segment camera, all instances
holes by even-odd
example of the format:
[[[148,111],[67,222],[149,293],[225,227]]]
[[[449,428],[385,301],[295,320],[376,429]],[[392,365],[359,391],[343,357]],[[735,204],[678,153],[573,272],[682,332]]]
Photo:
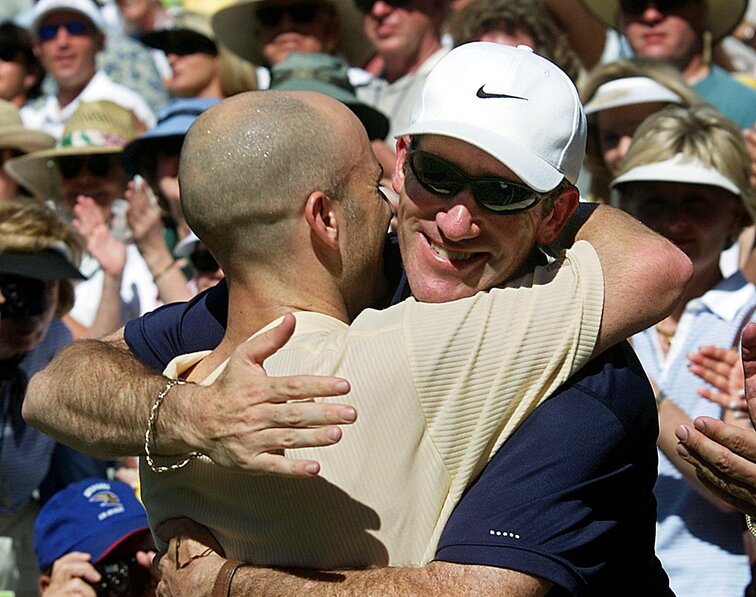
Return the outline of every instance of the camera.
[[[92,584],[98,597],[115,597],[120,596],[139,597],[151,594],[153,588],[152,576],[149,570],[138,563],[135,556],[131,558],[96,564],[95,567],[101,575],[101,581]]]
[[[0,317],[8,319],[17,319],[28,318],[42,315],[46,308],[46,298],[45,285],[43,281],[16,275],[1,275],[0,280],[0,291],[6,301],[0,305]]]

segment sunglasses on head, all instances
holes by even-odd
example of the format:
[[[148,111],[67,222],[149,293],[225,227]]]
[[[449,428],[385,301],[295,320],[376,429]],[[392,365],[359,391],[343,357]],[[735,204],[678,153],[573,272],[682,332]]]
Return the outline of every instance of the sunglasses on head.
[[[74,36],[79,36],[88,35],[90,30],[88,23],[84,21],[70,21],[72,22],[47,24],[40,27],[38,31],[38,37],[41,42],[52,40],[57,36],[58,32],[61,27],[65,28],[68,34]]]
[[[682,7],[696,2],[698,0],[657,0],[652,2],[648,0],[620,0],[620,4],[622,12],[628,15],[641,15],[649,5],[653,4],[660,13],[669,13],[674,12]]]
[[[98,177],[105,177],[109,175],[115,163],[113,156],[109,155],[96,155],[84,157],[80,156],[64,156],[58,159],[58,164],[59,170],[63,179],[68,180],[76,177],[85,169],[92,175]]]
[[[254,14],[257,21],[262,27],[277,27],[283,20],[285,15],[288,15],[290,20],[295,24],[302,25],[309,24],[314,22],[321,7],[313,3],[303,3],[284,6],[265,6],[257,8]]]
[[[418,150],[410,150],[408,158],[409,168],[414,176],[424,189],[438,196],[452,197],[466,187],[470,187],[475,201],[484,208],[499,214],[513,214],[529,209],[541,201],[542,195],[525,185],[504,178],[490,177],[470,177],[449,162],[435,155]]]
[[[354,0],[356,6],[361,12],[366,14],[371,12],[373,6],[378,0]],[[382,0],[387,4],[393,7],[397,8],[401,8],[407,5],[411,0]]]

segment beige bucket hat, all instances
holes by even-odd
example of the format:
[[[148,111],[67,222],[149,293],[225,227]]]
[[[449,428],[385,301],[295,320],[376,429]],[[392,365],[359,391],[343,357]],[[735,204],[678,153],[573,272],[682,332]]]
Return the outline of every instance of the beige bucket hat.
[[[10,102],[0,99],[0,149],[13,149],[25,153],[29,153],[53,147],[55,143],[55,138],[44,132],[24,127],[17,107]]]
[[[7,172],[22,185],[39,197],[56,199],[60,198],[61,177],[58,164],[60,158],[66,156],[83,156],[97,154],[120,154],[126,143],[137,135],[136,120],[132,112],[111,101],[96,101],[94,102],[82,102],[66,124],[62,137],[55,147],[39,151],[9,160],[5,166]]]
[[[254,17],[254,9],[259,3],[275,4],[277,0],[245,0],[216,12],[212,19],[212,26],[220,43],[239,56],[258,65],[264,65],[265,61],[260,50],[257,27]],[[340,20],[338,38],[335,53],[343,56],[351,66],[363,66],[374,53],[372,46],[364,33],[362,15],[351,0],[311,0],[319,3],[333,6]]]
[[[706,28],[711,34],[714,41],[718,41],[734,30],[743,19],[749,0],[703,0],[704,11],[704,23]],[[620,0],[581,0],[588,10],[601,21],[610,28],[617,29],[619,24]]]

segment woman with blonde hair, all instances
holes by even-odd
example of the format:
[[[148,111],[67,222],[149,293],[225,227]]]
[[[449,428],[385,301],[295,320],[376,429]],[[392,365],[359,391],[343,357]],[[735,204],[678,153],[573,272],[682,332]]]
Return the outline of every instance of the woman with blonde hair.
[[[589,199],[596,202],[607,202],[609,198],[608,183],[618,174],[620,166],[637,128],[644,119],[667,105],[691,106],[702,103],[694,91],[686,84],[677,70],[667,63],[648,58],[636,57],[601,65],[592,71],[580,88],[588,124],[585,166],[591,176]]]
[[[611,184],[617,205],[682,249],[693,263],[693,276],[676,311],[656,325],[635,335],[631,341],[656,392],[659,412],[659,476],[655,490],[657,501],[657,554],[669,576],[674,593],[687,596],[742,595],[750,579],[750,570],[742,539],[743,519],[731,506],[707,491],[697,478],[693,468],[678,455],[675,429],[682,424],[692,425],[692,419],[703,414],[738,423],[738,412],[706,400],[697,392],[702,382],[688,367],[688,355],[703,345],[736,346],[745,324],[754,319],[756,308],[756,289],[739,271],[725,279],[719,265],[720,254],[756,215],[756,197],[749,181],[751,161],[740,130],[712,107],[701,105],[688,108],[669,106],[649,117],[638,129],[622,165],[620,174]]]

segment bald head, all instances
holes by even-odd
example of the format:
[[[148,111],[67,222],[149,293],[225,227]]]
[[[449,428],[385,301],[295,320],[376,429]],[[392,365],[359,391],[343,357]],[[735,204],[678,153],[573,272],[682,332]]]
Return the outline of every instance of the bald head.
[[[240,94],[225,100],[201,115],[189,130],[183,146],[179,173],[182,205],[189,225],[217,256],[225,270],[231,266],[230,256],[265,258],[286,239],[309,194],[317,189],[339,199],[349,172],[348,162],[355,135],[365,134],[357,120],[345,106],[323,95],[306,92],[263,91]]]

